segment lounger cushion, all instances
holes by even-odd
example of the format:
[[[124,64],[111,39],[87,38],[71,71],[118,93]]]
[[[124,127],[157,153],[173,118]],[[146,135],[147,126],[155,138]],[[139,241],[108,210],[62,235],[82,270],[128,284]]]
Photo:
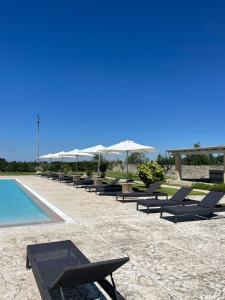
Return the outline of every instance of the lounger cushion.
[[[188,206],[182,207],[184,206],[174,207],[169,207],[163,208],[163,212],[166,212],[175,215],[198,215],[196,214],[202,215],[206,215],[212,213],[212,210],[207,208],[201,207],[198,205],[194,205],[192,206]]]

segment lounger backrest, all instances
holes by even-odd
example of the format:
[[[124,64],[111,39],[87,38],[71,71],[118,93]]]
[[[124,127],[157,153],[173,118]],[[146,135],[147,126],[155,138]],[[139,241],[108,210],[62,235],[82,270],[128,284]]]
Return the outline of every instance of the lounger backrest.
[[[161,182],[156,182],[154,183],[147,189],[146,188],[146,192],[151,193],[157,192],[155,191],[161,186]]]
[[[225,193],[221,192],[212,191],[208,193],[202,200],[199,204],[199,206],[207,208],[212,208],[223,198],[224,194]]]
[[[192,190],[192,188],[183,187],[181,188],[172,196],[170,200],[180,203],[185,199]]]
[[[77,267],[66,268],[52,284],[49,288],[50,290],[57,286],[59,284],[63,287],[68,287],[72,285],[76,285],[81,284],[95,282],[103,279],[111,274],[119,268],[124,264],[129,261],[129,257],[125,257],[125,258],[110,260],[82,265]]]
[[[119,178],[115,178],[112,182],[109,183],[110,187],[111,185],[115,185],[118,181],[119,182],[120,179]]]

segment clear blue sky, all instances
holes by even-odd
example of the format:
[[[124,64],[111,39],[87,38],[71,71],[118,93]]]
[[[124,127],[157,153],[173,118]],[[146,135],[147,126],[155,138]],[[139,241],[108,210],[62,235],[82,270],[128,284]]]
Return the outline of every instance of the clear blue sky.
[[[196,142],[206,145],[225,144],[224,132],[225,108],[225,1],[130,1],[94,1],[90,0],[62,1],[11,1],[0,2],[0,154],[11,160],[33,160],[35,156],[35,117],[38,112],[41,117],[41,153],[82,148],[99,144],[110,145],[125,139],[131,139],[143,144],[155,146],[162,154],[169,148],[192,146]]]

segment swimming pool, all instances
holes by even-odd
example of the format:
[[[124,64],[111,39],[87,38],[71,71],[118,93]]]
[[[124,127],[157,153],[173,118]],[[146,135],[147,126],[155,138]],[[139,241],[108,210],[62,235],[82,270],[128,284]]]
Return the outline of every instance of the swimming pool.
[[[51,222],[56,220],[58,221],[62,219],[52,212],[44,205],[33,195],[22,186],[18,181],[14,180],[7,180],[3,179],[5,180],[0,180],[0,226],[9,226],[23,224],[46,223]]]

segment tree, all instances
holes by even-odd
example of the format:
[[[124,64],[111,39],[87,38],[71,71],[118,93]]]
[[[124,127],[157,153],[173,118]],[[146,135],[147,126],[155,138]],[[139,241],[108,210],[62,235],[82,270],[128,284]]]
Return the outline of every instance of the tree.
[[[128,156],[128,164],[138,165],[139,164],[143,163],[147,160],[149,159],[145,156],[145,154],[143,153],[134,152],[132,153]]]
[[[175,164],[175,160],[174,157],[169,156],[167,155],[163,156],[159,154],[156,160],[158,164],[164,167],[167,173],[171,168],[172,166],[173,165]]]

